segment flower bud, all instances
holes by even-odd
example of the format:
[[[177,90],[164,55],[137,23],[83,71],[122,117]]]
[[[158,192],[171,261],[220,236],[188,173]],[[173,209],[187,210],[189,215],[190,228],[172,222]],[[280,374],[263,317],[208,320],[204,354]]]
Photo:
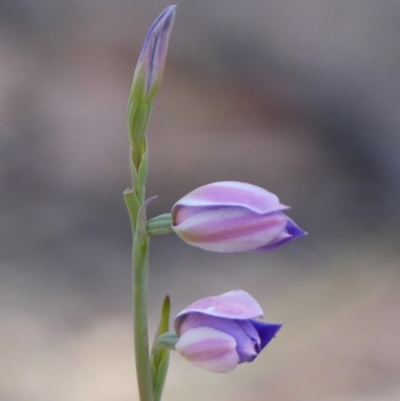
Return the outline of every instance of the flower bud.
[[[152,99],[158,91],[162,79],[168,47],[168,43],[175,16],[176,6],[169,6],[164,10],[154,22],[150,28],[145,39],[144,43],[134,75],[132,87],[132,97],[137,101],[147,101]]]
[[[273,323],[264,323],[252,319],[264,316],[263,312],[256,300],[243,290],[236,290],[217,296],[208,297],[197,301],[187,307],[176,316],[174,324],[179,339],[175,345],[176,350],[191,363],[203,369],[217,373],[226,373],[231,371],[239,364],[253,361],[261,351],[272,339],[280,329],[282,325]]]
[[[187,243],[209,251],[225,253],[242,252],[260,252],[274,249],[285,243],[306,233],[281,211],[290,208],[279,202],[277,196],[259,187],[250,184],[238,182],[217,182],[200,187],[186,195],[175,204],[172,209],[172,227],[176,234]]]

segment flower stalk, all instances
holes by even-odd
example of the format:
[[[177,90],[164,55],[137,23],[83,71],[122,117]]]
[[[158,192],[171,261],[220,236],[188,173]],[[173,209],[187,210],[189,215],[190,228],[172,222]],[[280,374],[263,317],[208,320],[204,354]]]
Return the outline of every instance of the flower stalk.
[[[146,133],[155,96],[161,83],[169,39],[175,15],[175,6],[170,6],[164,10],[152,25],[147,35],[134,75],[127,108],[127,121],[129,137],[131,145],[130,154],[130,168],[132,183],[132,188],[125,191],[124,196],[130,219],[133,237],[132,256],[132,290],[133,324],[136,370],[140,401],[160,401],[162,386],[157,387],[156,398],[154,391],[156,385],[151,364],[148,334],[147,299],[148,275],[149,265],[148,254],[150,238],[146,228],[146,208],[151,200],[145,201],[145,191],[148,167],[148,158]],[[166,368],[164,368],[165,372],[162,385],[165,379]]]

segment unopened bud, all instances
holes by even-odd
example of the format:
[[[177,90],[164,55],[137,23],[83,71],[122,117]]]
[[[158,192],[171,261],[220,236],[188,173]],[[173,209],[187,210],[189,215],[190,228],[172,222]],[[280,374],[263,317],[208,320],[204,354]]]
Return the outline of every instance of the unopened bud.
[[[152,99],[156,94],[161,83],[164,69],[168,46],[169,39],[175,16],[176,6],[174,5],[166,8],[154,22],[149,30],[145,40],[134,75],[131,93],[131,96],[137,101],[147,101]]]

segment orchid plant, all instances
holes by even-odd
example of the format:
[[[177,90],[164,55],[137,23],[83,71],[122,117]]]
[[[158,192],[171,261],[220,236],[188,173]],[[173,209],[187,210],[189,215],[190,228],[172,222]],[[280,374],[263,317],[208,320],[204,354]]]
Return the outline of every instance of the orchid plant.
[[[234,290],[218,296],[213,296],[198,300],[185,308],[174,319],[174,330],[169,330],[170,300],[166,297],[162,306],[160,323],[151,350],[149,346],[147,314],[147,291],[149,264],[149,242],[151,236],[175,232],[183,241],[206,250],[223,253],[242,252],[262,252],[271,250],[306,233],[283,213],[289,207],[280,203],[277,196],[254,185],[238,182],[217,182],[197,188],[176,202],[170,213],[163,214],[150,220],[146,219],[146,208],[154,198],[146,199],[145,193],[148,165],[148,150],[146,133],[154,98],[161,84],[169,39],[175,17],[176,5],[165,9],[152,25],[146,37],[135,72],[128,102],[127,117],[130,142],[130,169],[133,188],[125,191],[124,196],[130,219],[133,236],[132,263],[134,342],[138,387],[141,401],[160,401],[168,367],[170,350],[176,350],[187,360],[198,367],[212,372],[223,373],[231,371],[239,364],[253,361],[281,328],[281,324],[263,322],[255,319],[264,316],[261,307],[251,295],[242,290]]]

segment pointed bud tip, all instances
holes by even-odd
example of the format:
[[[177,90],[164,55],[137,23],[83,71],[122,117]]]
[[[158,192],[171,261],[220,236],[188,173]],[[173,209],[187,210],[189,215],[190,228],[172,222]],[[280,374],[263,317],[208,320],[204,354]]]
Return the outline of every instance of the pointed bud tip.
[[[164,11],[170,13],[176,13],[176,11],[177,5],[171,5],[167,7]]]
[[[168,47],[169,38],[175,18],[176,10],[177,5],[172,5],[164,9],[152,24],[146,36],[134,75],[131,91],[131,96],[138,101],[151,100],[157,92],[161,83]]]
[[[176,12],[176,5],[173,5],[166,7],[154,22],[149,30],[149,33],[163,29],[167,29],[173,24]]]

